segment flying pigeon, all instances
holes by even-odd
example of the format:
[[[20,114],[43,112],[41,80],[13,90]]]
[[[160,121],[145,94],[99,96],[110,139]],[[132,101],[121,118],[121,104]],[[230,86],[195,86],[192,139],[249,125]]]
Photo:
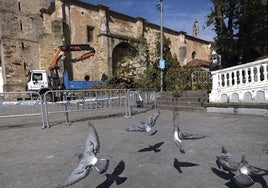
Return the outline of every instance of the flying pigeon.
[[[101,174],[105,172],[107,169],[109,164],[109,160],[105,159],[99,159],[95,156],[99,151],[100,146],[99,142],[99,138],[97,133],[94,127],[91,123],[89,123],[89,127],[88,136],[85,143],[85,149],[83,153],[82,154],[78,154],[79,160],[80,160],[78,165],[73,171],[63,184],[58,187],[65,187],[73,184],[84,178],[88,175],[90,171],[92,166],[94,166],[97,171]]]
[[[251,168],[247,161],[246,162],[245,155],[243,155],[241,160],[240,162],[240,166],[238,172],[234,177],[233,179],[235,183],[236,184],[241,187],[248,187],[254,184],[254,182],[250,176],[250,172],[251,172],[250,168]]]
[[[155,111],[153,114],[148,117],[146,122],[141,122],[137,125],[135,125],[131,127],[126,129],[129,132],[147,132],[151,135],[154,135],[157,131],[158,130],[153,130],[152,128],[155,124],[156,121],[160,114],[160,111]]]
[[[216,163],[219,168],[225,170],[223,171],[228,171],[229,173],[232,172],[236,173],[239,170],[240,164],[239,162],[232,161],[231,158],[231,154],[227,152],[225,148],[222,145],[222,153],[220,155],[216,156],[217,160],[216,158]]]
[[[179,124],[180,120],[179,113],[174,111],[173,114],[173,123],[174,127],[173,134],[173,139],[176,145],[181,153],[185,153],[184,149],[182,147],[182,141],[180,137],[180,133]]]

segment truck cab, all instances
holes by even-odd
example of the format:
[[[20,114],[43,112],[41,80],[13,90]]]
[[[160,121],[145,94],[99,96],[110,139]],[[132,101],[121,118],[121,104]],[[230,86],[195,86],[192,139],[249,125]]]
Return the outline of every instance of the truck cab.
[[[28,91],[33,91],[37,92],[41,90],[42,89],[49,88],[48,79],[47,74],[45,70],[30,70],[28,74],[28,79],[26,89]]]

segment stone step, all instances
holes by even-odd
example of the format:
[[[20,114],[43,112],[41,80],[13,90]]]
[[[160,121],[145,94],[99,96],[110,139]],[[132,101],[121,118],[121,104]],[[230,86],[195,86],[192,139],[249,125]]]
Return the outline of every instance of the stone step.
[[[183,91],[180,95],[175,97],[167,93],[164,93],[160,95],[159,94],[156,101],[157,103],[157,107],[160,109],[179,110],[182,111],[190,111],[201,112],[205,112],[205,108],[202,107],[202,104],[204,96],[209,92],[201,90],[199,91],[194,90],[196,91]]]
[[[157,104],[162,105],[177,106],[187,106],[200,107],[202,106],[200,102],[192,101],[165,101],[161,100],[159,101],[158,99]]]
[[[186,106],[181,105],[177,106],[179,105],[174,106],[161,104],[157,104],[157,108],[167,110],[183,111],[194,112],[205,112],[206,110],[206,109],[202,107]]]

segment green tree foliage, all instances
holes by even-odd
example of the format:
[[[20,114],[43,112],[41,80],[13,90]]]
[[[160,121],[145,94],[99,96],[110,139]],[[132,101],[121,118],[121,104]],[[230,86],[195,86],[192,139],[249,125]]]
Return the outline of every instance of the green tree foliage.
[[[181,91],[186,90],[191,90],[191,74],[193,71],[200,70],[199,68],[193,68],[186,66],[181,66],[177,59],[177,57],[171,53],[170,48],[171,41],[163,36],[163,58],[165,61],[165,68],[163,71],[163,84],[164,82],[163,89],[166,91],[175,95],[178,95]],[[136,87],[151,88],[156,90],[160,90],[160,85],[161,81],[160,74],[161,71],[159,67],[159,58],[156,58],[156,60],[148,63],[147,69],[145,70],[143,75],[135,80]],[[157,46],[156,50],[154,54],[155,57],[160,57],[160,51],[161,45],[158,41],[156,45]]]
[[[218,53],[222,55],[222,61],[223,67],[228,67],[236,65],[239,63],[244,63],[250,61],[259,56],[253,49],[252,47],[255,42],[254,32],[255,32],[259,29],[264,27],[265,22],[264,17],[265,7],[261,4],[261,0],[211,0],[214,6],[214,8],[208,16],[207,26],[213,25],[215,31],[217,36],[215,39],[215,49]]]

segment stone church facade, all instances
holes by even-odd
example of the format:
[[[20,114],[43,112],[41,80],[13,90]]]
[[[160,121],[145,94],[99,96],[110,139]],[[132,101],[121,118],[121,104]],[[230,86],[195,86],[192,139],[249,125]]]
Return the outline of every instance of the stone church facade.
[[[48,0],[40,0],[36,1],[28,0],[2,0],[0,3],[0,51],[3,82],[3,91],[24,91],[27,81],[27,71],[35,69],[42,69],[47,70],[55,52],[60,45],[79,44],[89,44],[95,48],[96,52],[95,56],[72,65],[69,59],[83,54],[85,52],[71,52],[62,63],[64,64],[64,70],[69,72],[71,79],[82,80],[89,74],[91,80],[100,80],[103,74],[110,76],[115,72],[118,62],[128,53],[126,49],[133,45],[137,51],[131,60],[141,73],[146,67],[146,62],[152,62],[157,60],[156,47],[159,42],[160,26],[149,22],[145,19],[140,17],[135,18],[110,10],[109,7],[102,5],[94,5],[76,0],[56,0],[52,3]],[[188,35],[182,31],[178,32],[164,27],[163,32],[164,36],[171,41],[170,48],[171,53],[177,57],[182,66],[195,59],[199,59],[209,61],[209,56],[211,53],[211,42],[207,41]]]

